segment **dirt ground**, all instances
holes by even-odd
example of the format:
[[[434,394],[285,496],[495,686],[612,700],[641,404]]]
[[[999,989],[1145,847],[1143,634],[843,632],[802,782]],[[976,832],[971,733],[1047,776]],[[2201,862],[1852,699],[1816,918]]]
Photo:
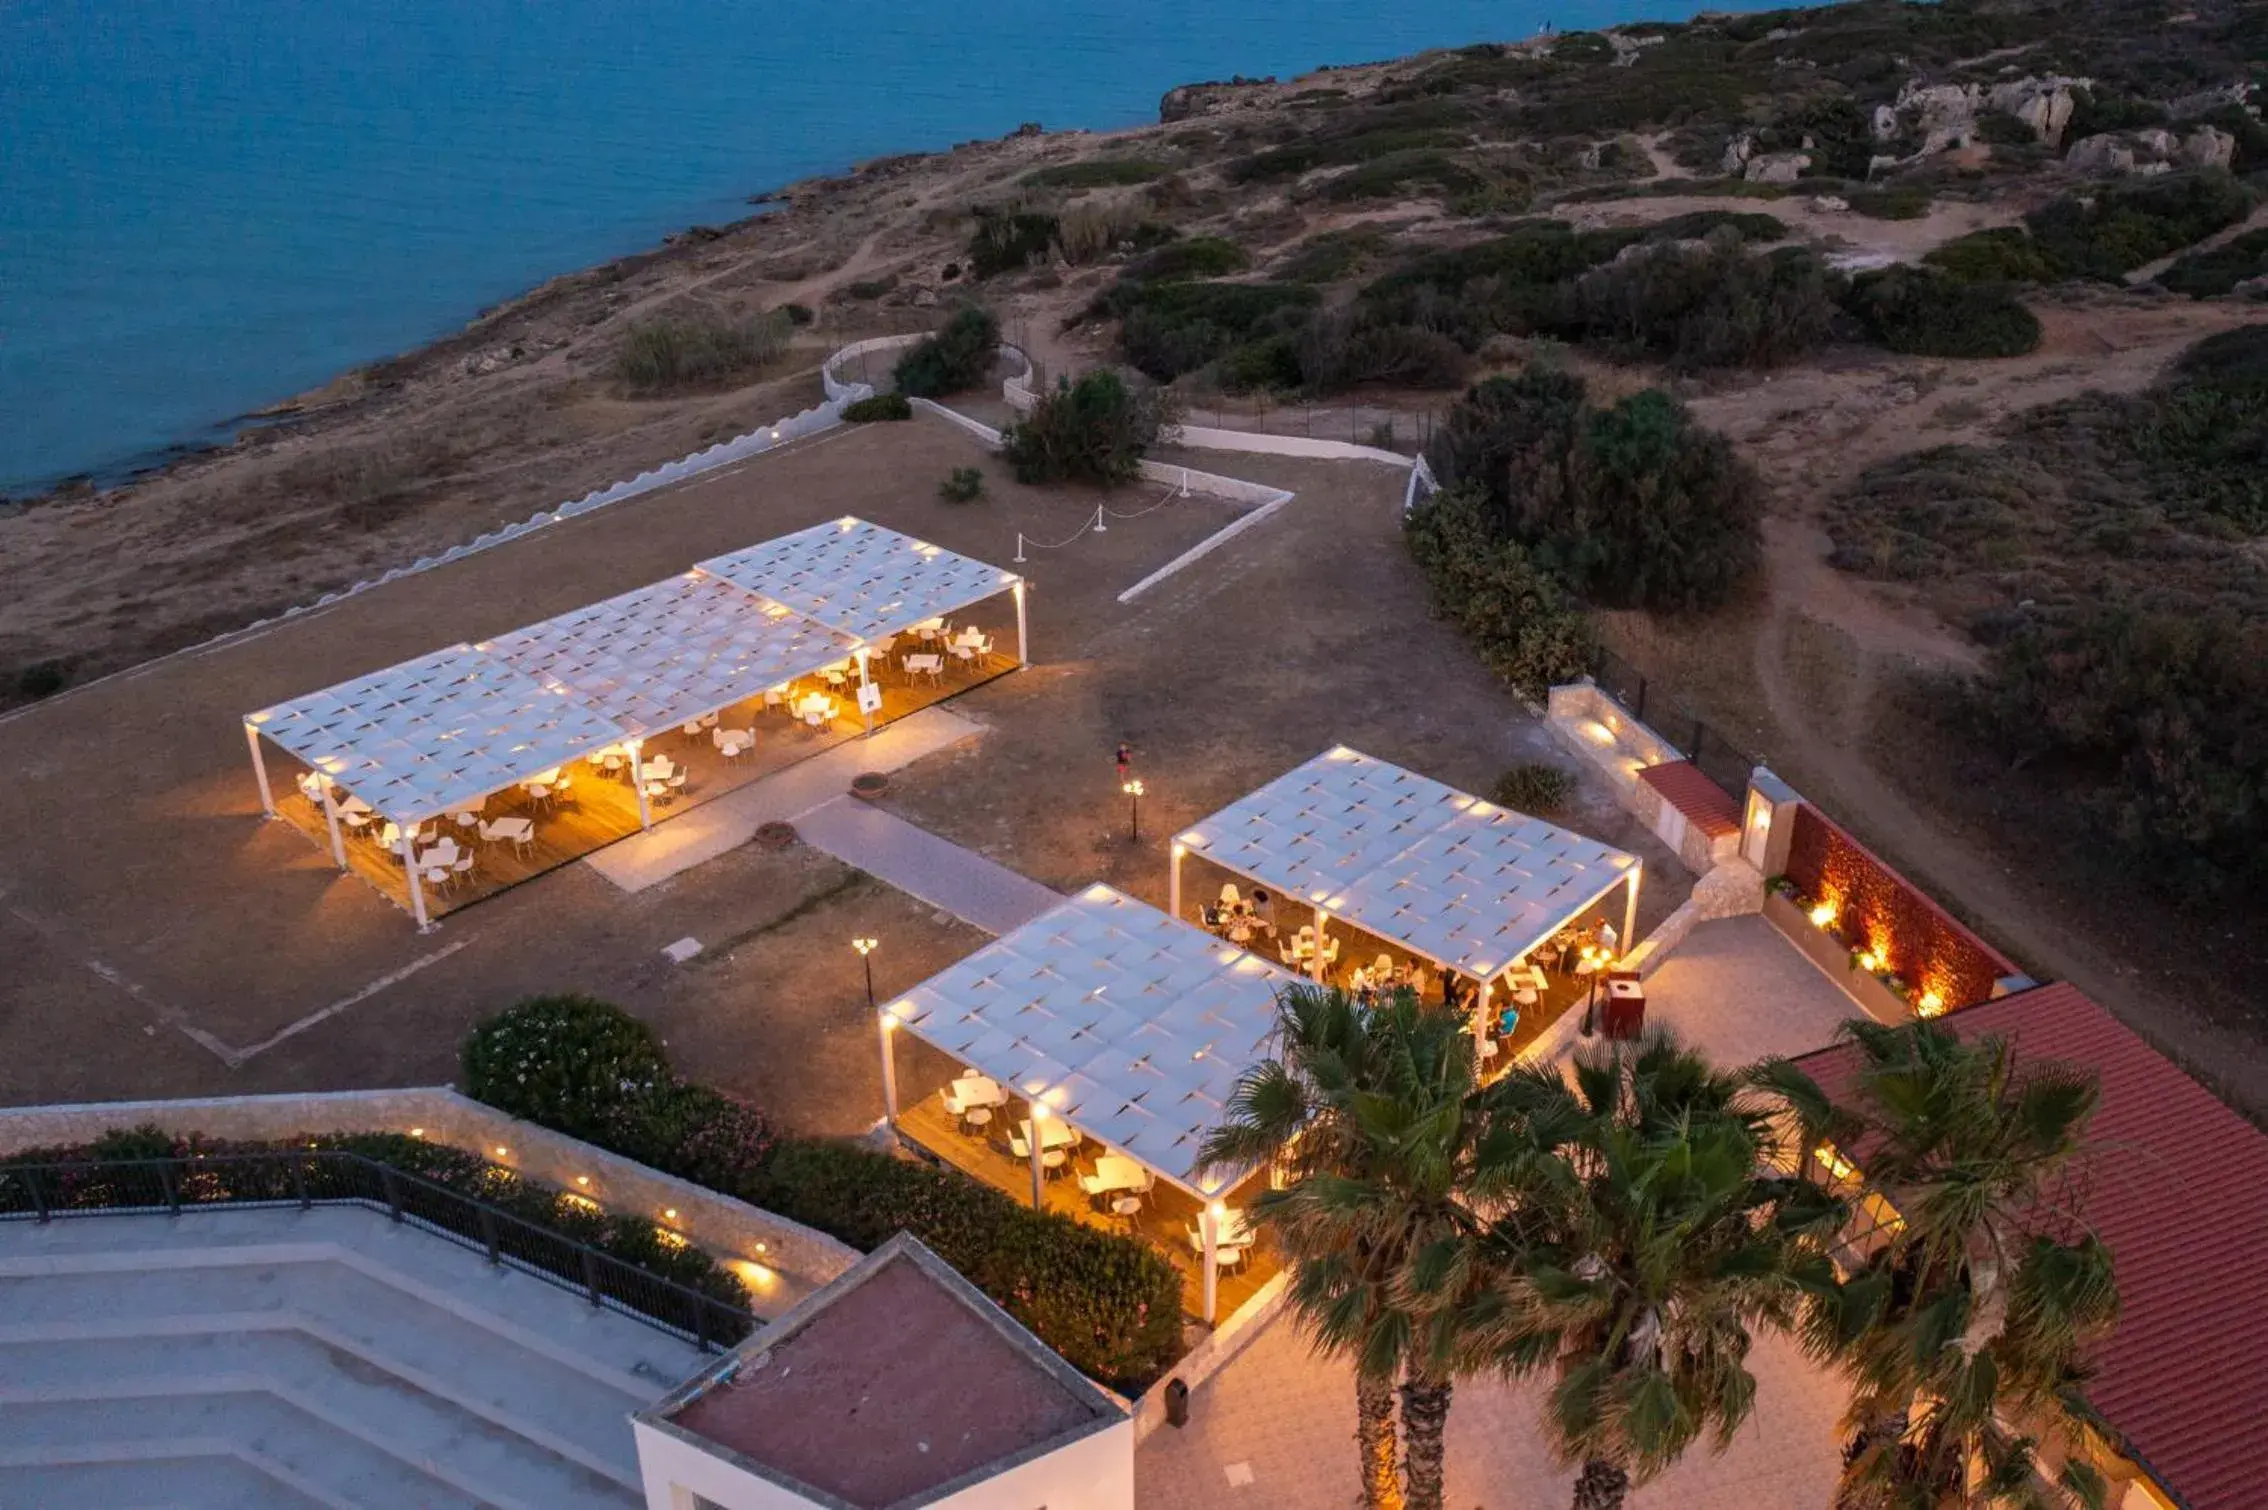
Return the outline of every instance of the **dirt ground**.
[[[1018,487],[956,430],[927,420],[836,432],[729,471],[611,508],[224,646],[171,658],[0,719],[0,835],[0,1102],[24,1102],[426,1083],[450,1078],[466,1025],[534,990],[583,990],[619,1001],[657,1024],[684,1070],[753,1096],[799,1128],[853,1132],[880,1114],[879,1076],[850,936],[877,936],[877,990],[900,991],[980,944],[983,935],[818,853],[744,848],[635,895],[574,864],[453,915],[429,935],[285,823],[261,821],[241,731],[242,712],[461,638],[477,638],[659,577],[704,556],[851,511],[1006,565],[1019,532],[1059,541],[1092,512],[1096,494]],[[1425,614],[1422,590],[1395,537],[1403,477],[1392,469],[1205,457],[1206,464],[1298,490],[1290,506],[1128,606],[1116,595],[1236,516],[1237,508],[1197,495],[1030,558],[1033,666],[954,700],[990,732],[897,773],[890,801],[911,818],[1059,887],[1101,878],[1162,902],[1165,834],[1340,739],[1457,783],[1485,788],[1510,760],[1549,753],[1535,719]],[[1674,863],[1599,791],[1587,790],[1572,824],[1648,859],[1648,919],[1682,899]],[[1128,842],[1110,757],[1129,738],[1149,790],[1140,843]],[[987,467],[992,496],[971,507],[940,504],[935,480],[972,461]],[[659,950],[690,935],[705,951],[681,968]],[[1167,490],[1114,494],[1112,508],[1133,514]]]

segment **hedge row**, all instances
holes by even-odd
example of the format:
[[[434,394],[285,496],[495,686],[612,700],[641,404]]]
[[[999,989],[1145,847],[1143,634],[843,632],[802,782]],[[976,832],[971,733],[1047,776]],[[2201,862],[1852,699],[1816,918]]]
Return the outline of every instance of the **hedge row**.
[[[816,1228],[865,1251],[902,1230],[911,1231],[1076,1367],[1111,1387],[1137,1392],[1160,1376],[1179,1354],[1180,1280],[1173,1266],[1147,1243],[1086,1227],[1068,1216],[1031,1211],[976,1181],[842,1143],[808,1140],[775,1141],[760,1112],[719,1092],[676,1080],[651,1030],[621,1009],[587,997],[551,997],[526,1001],[476,1025],[463,1048],[466,1093],[513,1115],[565,1131],[662,1170]]]

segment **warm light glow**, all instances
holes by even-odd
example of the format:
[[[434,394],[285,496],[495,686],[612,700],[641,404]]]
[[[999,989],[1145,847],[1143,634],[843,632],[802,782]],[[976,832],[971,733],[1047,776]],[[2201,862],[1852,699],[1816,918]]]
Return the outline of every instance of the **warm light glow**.
[[[1871,973],[1879,969],[1882,963],[1880,957],[1869,950],[1858,957],[1858,963],[1861,969]]]
[[[1933,1017],[1944,1012],[1944,1000],[1937,991],[1925,991],[1917,1004],[1918,1013],[1925,1017]]]
[[[776,1272],[762,1264],[743,1259],[725,1259],[724,1266],[737,1277],[754,1293],[767,1294],[777,1287],[777,1277]]]
[[[1814,925],[1824,929],[1832,924],[1836,917],[1838,909],[1833,902],[1822,901],[1809,910],[1809,919]]]
[[[1145,790],[1143,783],[1139,779],[1126,782],[1122,786],[1122,793],[1137,797],[1144,794]]]
[[[1192,830],[1183,833],[1180,837],[1182,844],[1192,847],[1201,847],[1205,841],[1199,831]]]
[[[509,1153],[508,1147],[501,1145],[497,1145],[494,1150],[496,1157],[501,1158],[507,1157]]]
[[[1182,843],[1177,841],[1171,845],[1172,856],[1177,859],[1182,857],[1187,853],[1186,846]]]
[[[1211,1216],[1217,1221],[1224,1217],[1226,1213],[1224,1202],[1216,1199],[1210,1203],[1208,1209]]]
[[[687,1240],[680,1234],[665,1228],[657,1227],[657,1237],[664,1246],[671,1249],[681,1249],[687,1246]]]
[[[866,956],[875,950],[878,946],[878,939],[867,937],[854,937],[851,941],[851,946],[860,956]]]
[[[768,1253],[768,1244],[764,1242],[760,1241],[755,1244],[755,1250],[759,1253]]]
[[[588,1188],[590,1181],[589,1176],[580,1175],[576,1177],[576,1185]]]
[[[878,1015],[882,1028],[886,1033],[893,1032],[898,1025],[897,1019],[887,1009],[883,1009]]]
[[[678,1212],[676,1208],[665,1208],[664,1215],[665,1219],[673,1222],[677,1220],[678,1216]]]
[[[1601,723],[1595,720],[1584,720],[1577,725],[1578,731],[1587,739],[1602,746],[1615,743],[1615,735]]]
[[[409,1135],[414,1138],[422,1139],[425,1134],[425,1130],[421,1127],[414,1127],[409,1130]]]
[[[1814,1157],[1838,1179],[1854,1179],[1857,1172],[1854,1166],[1840,1155],[1839,1151],[1830,1143],[1823,1143],[1814,1150]]]
[[[1047,1120],[1050,1115],[1050,1110],[1044,1103],[1034,1100],[1031,1105],[1031,1120],[1037,1122]]]

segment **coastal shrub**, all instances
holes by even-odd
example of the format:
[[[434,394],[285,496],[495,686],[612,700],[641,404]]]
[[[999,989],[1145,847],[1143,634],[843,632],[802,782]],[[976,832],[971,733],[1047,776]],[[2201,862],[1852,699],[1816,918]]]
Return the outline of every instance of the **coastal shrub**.
[[[2023,226],[2007,226],[1975,231],[1944,243],[1925,254],[1923,265],[1958,283],[2050,283],[2062,276],[2059,268]]]
[[[1226,392],[1280,391],[1298,387],[1301,383],[1300,338],[1292,332],[1278,332],[1231,347],[1212,363],[1211,372],[1215,383]]]
[[[744,318],[710,314],[666,316],[630,324],[615,352],[610,369],[616,381],[636,394],[651,395],[724,385],[756,373],[786,353],[794,324],[784,311],[775,310]]]
[[[1147,210],[1135,200],[1115,197],[1091,197],[1067,206],[1058,218],[1057,246],[1065,261],[1077,267],[1093,263],[1132,243],[1148,221]]]
[[[2158,282],[2168,290],[2198,299],[2228,294],[2240,283],[2268,277],[2268,229],[2254,230],[2212,249],[2195,251],[2180,259],[2159,278]]]
[[[1775,367],[1804,355],[1827,339],[1836,307],[1827,269],[1808,249],[1796,248],[1762,254],[1747,250],[1737,232],[1726,227],[1699,244],[1677,242],[1638,247],[1578,279],[1563,314],[1544,323],[1557,332],[1629,350],[1655,353],[1683,370]]]
[[[1121,315],[1120,344],[1129,364],[1160,383],[1199,369],[1244,342],[1295,332],[1319,297],[1313,288],[1291,285],[1202,282],[1122,282],[1103,299],[1103,307]]]
[[[881,298],[894,291],[897,286],[897,280],[894,274],[878,279],[853,281],[844,286],[844,294],[854,300],[869,301]]]
[[[904,393],[894,391],[873,395],[853,402],[842,409],[841,415],[844,420],[853,423],[866,423],[910,420],[913,413],[912,406]]]
[[[1097,368],[1082,375],[1076,383],[1061,378],[1053,391],[1041,393],[1029,414],[1006,428],[1001,449],[1017,480],[1028,485],[1076,480],[1109,486],[1134,479],[1145,451],[1173,419],[1169,398],[1160,390],[1133,391],[1115,371]]]
[[[951,503],[966,503],[975,501],[982,496],[985,487],[983,473],[977,467],[959,467],[951,470],[940,484],[939,493],[942,500]]]
[[[582,1138],[596,1135],[623,1104],[642,1102],[671,1083],[660,1041],[649,1026],[621,1009],[590,997],[570,994],[532,997],[478,1022],[463,1043],[461,1066],[466,1094],[506,1112]]]
[[[1329,394],[1367,382],[1385,382],[1413,388],[1455,388],[1465,383],[1469,361],[1464,349],[1443,333],[1415,326],[1375,323],[1351,309],[1317,311],[1300,333],[1294,347],[1293,379],[1313,393]]]
[[[1180,1354],[1181,1285],[1178,1273],[1164,1256],[1143,1241],[1091,1228],[1064,1214],[1035,1210],[971,1178],[839,1142],[791,1139],[777,1148],[766,1171],[759,1205],[868,1251],[902,1231],[911,1232],[1070,1363],[1101,1383],[1131,1394],[1157,1380]]]
[[[1498,187],[1463,161],[1438,151],[1414,151],[1375,159],[1338,173],[1318,184],[1315,195],[1330,202],[1345,203],[1382,199],[1431,198],[1456,201],[1460,213],[1483,213],[1514,208],[1525,202],[1525,195],[1514,195],[1510,203],[1478,203],[1472,198]]]
[[[648,1218],[609,1215],[579,1195],[565,1192],[488,1162],[476,1152],[401,1134],[304,1133],[273,1142],[212,1139],[199,1134],[177,1137],[153,1125],[109,1130],[88,1144],[37,1148],[0,1158],[0,1216],[36,1209],[30,1185],[10,1170],[41,1164],[86,1164],[87,1168],[45,1178],[38,1196],[51,1208],[88,1211],[149,1203],[156,1186],[149,1171],[105,1171],[102,1165],[161,1162],[169,1166],[171,1188],[184,1205],[222,1202],[319,1200],[370,1195],[369,1182],[334,1164],[267,1159],[245,1164],[218,1162],[236,1157],[322,1152],[350,1153],[395,1169],[590,1247],[635,1268],[745,1311],[751,1298],[739,1279],[696,1244],[662,1238]],[[416,1205],[418,1217],[478,1243],[485,1240],[477,1212],[427,1200]],[[587,1280],[574,1252],[539,1244],[518,1255],[579,1286]],[[637,1287],[606,1279],[601,1290],[635,1309],[642,1299]],[[660,1318],[683,1325],[682,1312]]]
[[[976,226],[967,254],[973,276],[982,279],[1023,269],[1047,257],[1059,236],[1056,216],[1033,211],[990,209],[976,210]]]
[[[1234,242],[1218,236],[1200,236],[1168,243],[1148,252],[1128,267],[1125,276],[1131,279],[1160,283],[1219,277],[1241,271],[1250,264],[1248,254]]]
[[[1385,232],[1366,226],[1318,233],[1305,239],[1269,273],[1273,281],[1304,284],[1329,284],[1364,270],[1384,255],[1391,242]]]
[[[1660,390],[1645,390],[1604,409],[1591,407],[1582,380],[1563,371],[1533,365],[1516,376],[1490,378],[1474,386],[1451,410],[1426,453],[1437,479],[1472,488],[1497,539],[1518,545],[1526,560],[1578,595],[1601,604],[1679,611],[1717,607],[1753,570],[1759,558],[1763,486],[1722,435],[1697,425],[1683,406]]]
[[[2068,275],[2111,280],[2194,243],[2243,219],[2251,207],[2252,193],[2224,170],[2203,171],[2130,179],[2103,186],[2088,196],[2062,196],[2028,215],[2025,220],[2045,255]]]
[[[979,306],[967,305],[956,311],[937,332],[908,350],[894,367],[894,383],[899,393],[935,399],[980,386],[990,374],[999,344],[999,324],[993,313]]]
[[[1025,174],[1019,181],[1026,186],[1039,189],[1085,190],[1143,184],[1163,175],[1168,170],[1164,164],[1144,159],[1099,157],[1040,168]]]
[[[1524,548],[1500,533],[1484,490],[1470,483],[1441,489],[1413,507],[1405,522],[1405,536],[1412,556],[1426,580],[1434,613],[1456,625],[1492,672],[1531,699],[1543,699],[1550,686],[1572,680],[1587,671],[1596,648],[1589,623],[1552,576],[1534,563]]]
[[[1577,785],[1575,774],[1553,763],[1530,761],[1513,765],[1498,778],[1491,795],[1496,803],[1522,813],[1540,815],[1560,811],[1573,798]]]
[[[1887,220],[1910,220],[1922,218],[1928,214],[1933,201],[1931,193],[1925,188],[1913,186],[1879,189],[1855,190],[1844,196],[1852,212],[1869,218]]]
[[[2064,142],[2076,142],[2092,135],[2165,126],[2169,117],[2164,106],[2158,102],[2103,89],[2080,88],[2073,91],[2074,109],[2062,135]]]
[[[1948,358],[1997,358],[2023,355],[2037,348],[2043,331],[2036,317],[2004,285],[1958,282],[1929,268],[1893,266],[1862,273],[1851,286],[1845,303],[1876,342],[1899,353]]]
[[[22,667],[16,674],[15,689],[17,696],[24,701],[36,701],[53,695],[63,689],[69,682],[69,670],[67,662],[51,658],[33,662]]]
[[[798,327],[810,326],[816,321],[816,313],[812,308],[803,304],[793,302],[780,306],[781,312],[785,314],[792,325]]]

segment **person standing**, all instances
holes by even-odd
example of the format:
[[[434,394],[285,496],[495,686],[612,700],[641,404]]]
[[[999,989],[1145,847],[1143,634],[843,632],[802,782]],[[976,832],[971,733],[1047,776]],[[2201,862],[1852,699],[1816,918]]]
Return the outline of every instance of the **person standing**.
[[[1122,788],[1131,778],[1131,745],[1123,740],[1117,745],[1115,757],[1115,766],[1118,785]]]

